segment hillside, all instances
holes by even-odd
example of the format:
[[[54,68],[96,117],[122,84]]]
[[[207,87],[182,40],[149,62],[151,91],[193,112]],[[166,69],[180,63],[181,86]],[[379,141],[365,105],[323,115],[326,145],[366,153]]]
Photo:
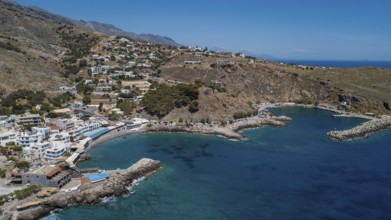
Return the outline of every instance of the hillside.
[[[69,84],[65,76],[68,70],[68,66],[76,65],[77,60],[72,63],[66,60],[77,50],[83,48],[83,44],[88,46],[87,50],[96,43],[91,41],[99,39],[99,35],[68,26],[56,17],[48,17],[46,13],[38,13],[22,6],[4,1],[0,1],[0,85],[0,90],[5,91],[11,91],[19,88],[53,90],[58,90],[59,86]]]
[[[202,57],[190,55],[183,55],[175,58],[169,63],[163,66],[161,75],[165,78],[176,79],[180,81],[189,83],[200,80],[207,84],[214,80],[220,81],[225,88],[223,92],[206,88],[201,89],[200,98],[200,110],[196,115],[187,113],[185,117],[194,117],[199,118],[212,116],[216,119],[222,119],[240,111],[245,112],[251,110],[250,103],[272,102],[276,101],[309,104],[317,103],[337,106],[346,101],[348,105],[348,110],[358,112],[373,112],[381,114],[390,114],[389,105],[391,101],[391,70],[378,68],[340,69],[325,69],[303,70],[299,68],[286,66],[271,62],[254,62],[247,58]],[[184,114],[186,111],[178,109],[166,117],[170,120]],[[185,60],[200,60],[203,64],[187,65],[183,64]],[[220,62],[225,64],[216,64]]]
[[[186,120],[199,121],[207,119],[221,121],[232,119],[234,115],[247,115],[253,113],[252,104],[270,102],[293,102],[312,105],[316,104],[337,106],[342,109],[361,113],[370,112],[377,114],[390,114],[391,92],[391,69],[365,68],[341,69],[306,67],[284,65],[252,57],[234,56],[230,53],[208,51],[197,48],[168,46],[125,38],[118,31],[118,36],[110,36],[77,28],[69,19],[32,7],[25,7],[0,0],[0,94],[21,89],[43,90],[59,93],[59,87],[69,85],[76,93],[79,100],[87,104],[102,105],[102,114],[118,117],[110,110],[116,107],[124,110],[125,114],[139,113],[148,118],[162,118],[167,121]],[[114,26],[84,22],[91,29],[98,32],[100,27],[117,31]],[[136,98],[144,96],[148,99],[143,102]],[[195,94],[196,89],[200,94]]]
[[[20,7],[16,5],[0,1],[0,43],[4,46],[0,46],[0,90],[10,90],[18,88],[28,88],[35,89],[44,88],[51,89],[58,88],[58,85],[65,84],[66,80],[60,76],[61,69],[57,64],[57,55],[61,54],[66,48],[55,46],[59,40],[59,36],[55,34],[54,29],[56,25],[47,21],[43,18],[32,14]]]

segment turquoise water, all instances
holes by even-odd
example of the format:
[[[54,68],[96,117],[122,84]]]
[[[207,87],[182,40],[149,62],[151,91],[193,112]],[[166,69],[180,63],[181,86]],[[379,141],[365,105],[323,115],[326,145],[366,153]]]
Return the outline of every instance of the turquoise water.
[[[364,121],[360,119],[346,118],[333,118],[330,113],[320,110],[300,108],[273,109],[275,114],[283,114],[294,118],[285,128],[268,127],[257,129],[250,129],[243,132],[249,137],[249,141],[237,142],[214,136],[183,134],[138,134],[114,140],[93,149],[90,153],[93,159],[80,164],[80,167],[99,167],[107,169],[124,168],[143,157],[161,160],[164,168],[137,187],[136,192],[127,198],[118,198],[109,205],[72,207],[50,217],[58,219],[214,219],[372,219],[391,219],[391,131],[385,131],[366,139],[344,143],[331,140],[325,136],[326,132],[335,128],[340,129],[349,128]]]

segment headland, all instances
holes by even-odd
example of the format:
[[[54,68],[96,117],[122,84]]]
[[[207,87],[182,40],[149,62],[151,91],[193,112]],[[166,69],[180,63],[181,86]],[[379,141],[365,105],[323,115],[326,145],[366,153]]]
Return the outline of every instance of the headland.
[[[134,181],[138,179],[149,175],[161,168],[160,161],[144,158],[143,158],[128,168],[121,170],[112,170],[103,172],[99,174],[89,177],[90,181],[82,181],[80,186],[71,191],[59,191],[52,195],[48,194],[45,198],[40,198],[35,194],[22,200],[5,203],[2,207],[4,211],[8,215],[3,215],[1,219],[21,219],[28,220],[37,219],[51,213],[51,211],[58,209],[62,209],[70,206],[79,205],[97,204],[101,202],[103,198],[114,196],[120,196],[125,195],[132,191],[134,186]]]

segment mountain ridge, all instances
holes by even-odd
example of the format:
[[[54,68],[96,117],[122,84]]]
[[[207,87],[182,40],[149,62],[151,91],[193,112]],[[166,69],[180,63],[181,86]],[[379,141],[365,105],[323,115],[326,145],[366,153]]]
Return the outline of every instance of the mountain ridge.
[[[119,28],[112,24],[101,23],[96,21],[87,21],[74,19],[70,18],[50,12],[44,9],[34,5],[32,6],[24,6],[16,2],[17,1],[2,0],[2,2],[15,5],[14,6],[23,8],[32,13],[34,13],[42,17],[56,22],[60,22],[67,25],[78,27],[85,30],[93,31],[103,33],[109,35],[122,36],[131,38],[135,40],[144,41],[159,44],[174,46],[181,46],[181,44],[175,42],[172,38],[155,34],[145,33],[138,34],[133,32],[122,30],[124,29]]]
[[[129,37],[135,40],[145,41],[153,43],[168,45],[175,46],[182,46],[176,42],[171,38],[164,36],[153,34],[148,34],[150,33],[144,34],[138,34],[124,30],[115,26],[116,25],[110,24],[102,23],[94,21],[74,20],[72,20],[73,24],[78,27],[84,29],[92,31],[100,32],[109,35],[111,35]]]

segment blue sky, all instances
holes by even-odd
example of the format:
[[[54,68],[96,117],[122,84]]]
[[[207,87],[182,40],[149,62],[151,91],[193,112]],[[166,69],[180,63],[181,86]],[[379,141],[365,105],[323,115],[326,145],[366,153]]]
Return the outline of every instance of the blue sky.
[[[75,19],[89,20],[112,24],[125,30],[137,33],[151,33],[167,36],[182,44],[224,48],[231,51],[249,51],[256,54],[269,54],[279,58],[290,59],[333,60],[391,60],[391,0],[385,0],[240,0],[199,0],[195,1],[173,0],[151,0],[147,1],[119,0],[104,1],[94,0],[17,0],[24,5],[36,5],[49,11]]]

